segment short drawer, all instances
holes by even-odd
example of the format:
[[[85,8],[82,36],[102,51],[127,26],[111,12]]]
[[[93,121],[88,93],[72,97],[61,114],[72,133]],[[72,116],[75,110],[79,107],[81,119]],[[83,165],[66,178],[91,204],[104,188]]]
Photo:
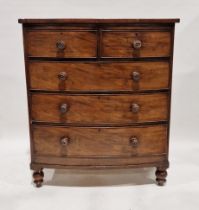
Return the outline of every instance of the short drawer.
[[[103,31],[102,34],[102,46],[101,53],[102,57],[116,57],[120,58],[143,57],[167,57],[171,55],[171,36],[170,32],[158,32],[156,31],[152,32],[148,32],[122,31]]]
[[[28,31],[26,35],[27,43],[27,50],[28,56],[42,57],[75,58],[85,58],[96,57],[97,49],[97,38],[96,31],[91,31],[37,31]]]
[[[167,93],[156,93],[152,94],[144,94],[140,95],[136,94],[129,94],[117,95],[119,94],[110,95],[106,94],[102,95],[98,94],[92,95],[69,95],[47,94],[33,94],[31,99],[32,103],[32,108],[31,106],[32,114],[32,120],[37,121],[64,123],[98,124],[127,123],[141,122],[160,121],[168,119],[168,97]]]
[[[36,90],[63,91],[128,91],[151,90],[165,89],[169,88],[169,62],[135,62],[131,63],[125,62],[117,62],[109,63],[111,62],[88,63],[79,62],[74,63],[70,62],[30,62],[29,65],[30,85],[30,89]]]
[[[55,127],[33,126],[33,145],[34,155],[39,156],[54,156],[58,157],[62,156],[71,157],[127,157],[135,156],[156,155],[162,155],[167,153],[167,125],[157,125],[155,126],[129,127],[96,128],[94,127]]]

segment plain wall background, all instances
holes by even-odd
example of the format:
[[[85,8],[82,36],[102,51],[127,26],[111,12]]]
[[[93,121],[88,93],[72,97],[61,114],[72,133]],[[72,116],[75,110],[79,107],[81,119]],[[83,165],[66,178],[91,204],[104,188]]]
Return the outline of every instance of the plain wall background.
[[[199,1],[195,0],[168,0],[164,1],[156,0],[114,0],[53,0],[36,0],[32,1],[24,0],[0,0],[0,140],[1,170],[0,181],[0,209],[29,209],[31,205],[36,208],[43,205],[43,209],[49,209],[60,203],[60,206],[69,205],[68,209],[86,209],[115,210],[120,209],[129,210],[151,208],[163,209],[168,207],[196,209],[197,199],[196,192],[199,194],[199,182],[195,183],[199,174],[199,170],[197,164],[193,166],[198,158],[199,141],[197,138],[199,134],[199,30]],[[171,168],[175,175],[176,180],[183,179],[183,187],[178,190],[175,194],[181,195],[177,200],[169,196],[177,187],[172,179],[164,189],[170,189],[167,199],[164,199],[164,190],[159,191],[153,184],[146,187],[136,186],[130,191],[131,185],[122,190],[118,187],[114,188],[105,188],[105,191],[100,191],[96,188],[82,188],[76,191],[76,188],[62,188],[59,192],[59,187],[55,187],[57,194],[53,191],[53,187],[48,186],[38,190],[33,188],[30,184],[31,175],[28,167],[29,161],[29,146],[27,106],[24,63],[23,58],[23,49],[21,25],[17,23],[18,18],[181,18],[181,23],[176,25],[174,56],[173,75],[172,113],[171,124],[171,158],[176,166],[180,163],[179,174],[175,174],[176,170]],[[122,178],[132,181],[130,172],[125,175],[118,171],[119,176],[118,180]],[[184,191],[187,196],[188,187],[190,191],[187,200],[180,194]],[[38,193],[43,193],[41,197],[44,200],[37,203]],[[51,199],[57,199],[53,204],[46,201],[52,195]],[[104,183],[111,181],[111,172],[108,172],[108,179]],[[184,185],[189,178],[191,184],[189,187]],[[69,193],[64,197],[59,197],[67,191]],[[187,160],[187,166],[181,159]],[[62,172],[64,177],[72,178],[66,175]],[[82,178],[88,176],[83,173]],[[92,182],[92,178],[85,183]],[[9,199],[13,199],[16,198],[12,203]],[[159,193],[156,198],[154,193]],[[74,195],[79,201],[75,201]],[[33,201],[32,195],[36,196]],[[148,202],[145,207],[144,201]],[[159,192],[163,193],[161,198]],[[78,182],[80,177],[76,177]],[[74,178],[75,174],[70,175]],[[173,183],[176,187],[172,188]],[[139,170],[137,175],[139,178]],[[159,199],[158,203],[154,203]]]

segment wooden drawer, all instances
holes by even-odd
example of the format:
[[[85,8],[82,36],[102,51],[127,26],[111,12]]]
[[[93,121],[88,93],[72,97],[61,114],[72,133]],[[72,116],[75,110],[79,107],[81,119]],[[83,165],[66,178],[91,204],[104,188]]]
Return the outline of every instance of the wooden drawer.
[[[122,63],[116,62],[111,63],[109,62],[89,63],[77,62],[79,63],[65,62],[29,62],[30,88],[36,90],[42,90],[57,91],[61,90],[66,91],[129,91],[150,90],[165,89],[169,87],[169,62],[132,62],[134,63],[120,62]]]
[[[167,152],[167,125],[156,125],[158,126],[126,127],[117,127],[107,128],[85,127],[87,128],[79,127],[54,127],[34,126],[33,131],[33,145],[34,155],[41,156],[54,156],[61,157],[59,156],[74,157],[129,157],[134,156],[157,155],[161,155]]]
[[[77,95],[39,94],[33,94],[31,99],[32,103],[32,115],[32,120],[37,121],[64,123],[98,124],[127,123],[141,122],[160,121],[168,119],[168,95],[165,93],[157,93],[155,94],[148,94],[136,95],[129,94],[117,95],[118,94],[110,95]]]
[[[102,52],[102,57],[116,57],[120,58],[143,57],[167,57],[171,55],[171,36],[170,32],[160,32],[154,31],[148,32],[122,31],[103,31],[102,34],[102,46],[101,54]]]
[[[28,56],[45,57],[76,58],[80,57],[81,58],[85,58],[96,57],[97,47],[97,38],[96,31],[92,30],[94,31],[28,31],[27,34],[27,52]]]

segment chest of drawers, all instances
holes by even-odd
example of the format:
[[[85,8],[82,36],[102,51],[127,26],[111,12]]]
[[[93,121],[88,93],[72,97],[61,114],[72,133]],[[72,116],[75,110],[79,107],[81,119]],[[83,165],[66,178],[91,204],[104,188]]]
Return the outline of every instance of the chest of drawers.
[[[83,168],[88,169],[142,167],[156,167],[156,180],[159,186],[165,183],[167,174],[166,170],[169,166],[168,155],[171,93],[174,34],[175,23],[180,19],[42,19],[19,19],[19,23],[23,24],[24,49],[29,113],[31,156],[31,167],[34,171],[33,176],[37,188],[42,185],[44,175],[43,168]]]

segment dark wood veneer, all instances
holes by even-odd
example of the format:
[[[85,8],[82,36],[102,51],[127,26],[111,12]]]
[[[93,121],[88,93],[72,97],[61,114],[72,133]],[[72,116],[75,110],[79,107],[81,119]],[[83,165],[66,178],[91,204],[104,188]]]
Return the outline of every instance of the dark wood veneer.
[[[120,158],[125,157],[160,155],[165,155],[167,151],[167,125],[156,125],[158,126],[126,127],[117,127],[105,128],[97,127],[99,128],[88,127],[86,128],[82,127],[76,128],[78,127],[59,128],[61,127],[44,127],[34,126],[33,133],[34,153],[36,156],[63,157],[91,158],[96,157],[102,158],[107,157],[113,158],[114,157]],[[132,138],[136,138],[136,143],[132,144]],[[63,142],[60,140],[65,140]]]
[[[30,85],[30,89],[35,90],[63,91],[105,91],[131,91],[156,90],[165,89],[169,88],[169,62],[160,61],[160,62],[93,62],[80,62],[76,63],[72,62],[29,62]],[[59,77],[60,73],[65,74],[65,77],[61,79]],[[139,76],[138,75],[136,80],[134,75],[136,72]]]
[[[35,121],[58,122],[61,123],[80,123],[84,124],[92,122],[93,125],[107,123],[111,124],[118,123],[122,124],[138,122],[145,122],[167,120],[168,118],[168,113],[167,109],[168,103],[168,97],[167,93],[157,93],[153,94],[145,94],[135,95],[128,94],[118,95],[114,94],[110,95],[100,95],[102,94],[94,95],[85,94],[83,95],[58,95],[44,94],[33,94],[31,99],[32,103],[32,119]],[[67,105],[67,110],[61,112],[60,107],[65,104]],[[139,106],[138,110],[133,111],[133,105]]]
[[[115,57],[119,58],[140,57],[165,57],[170,56],[170,47],[171,37],[170,32],[154,32],[146,31],[148,32],[131,31],[133,32],[127,31],[103,31],[102,34],[102,51],[101,53],[102,57]],[[140,45],[137,47],[133,46],[137,43]]]
[[[83,168],[88,169],[142,167],[157,167],[156,174],[156,180],[159,186],[165,183],[167,174],[166,170],[169,166],[168,157],[171,97],[172,71],[174,35],[174,28],[179,19],[19,19],[19,23],[23,23],[24,49],[28,100],[31,153],[31,167],[34,171],[33,176],[34,182],[38,188],[42,185],[44,175],[43,168]]]
[[[55,31],[28,31],[27,33],[28,51],[28,56],[54,57],[68,57],[66,58],[74,57],[72,58],[79,57],[96,57],[96,51],[97,45],[96,47],[97,40],[96,31],[63,31],[65,32],[59,31],[61,32]]]

